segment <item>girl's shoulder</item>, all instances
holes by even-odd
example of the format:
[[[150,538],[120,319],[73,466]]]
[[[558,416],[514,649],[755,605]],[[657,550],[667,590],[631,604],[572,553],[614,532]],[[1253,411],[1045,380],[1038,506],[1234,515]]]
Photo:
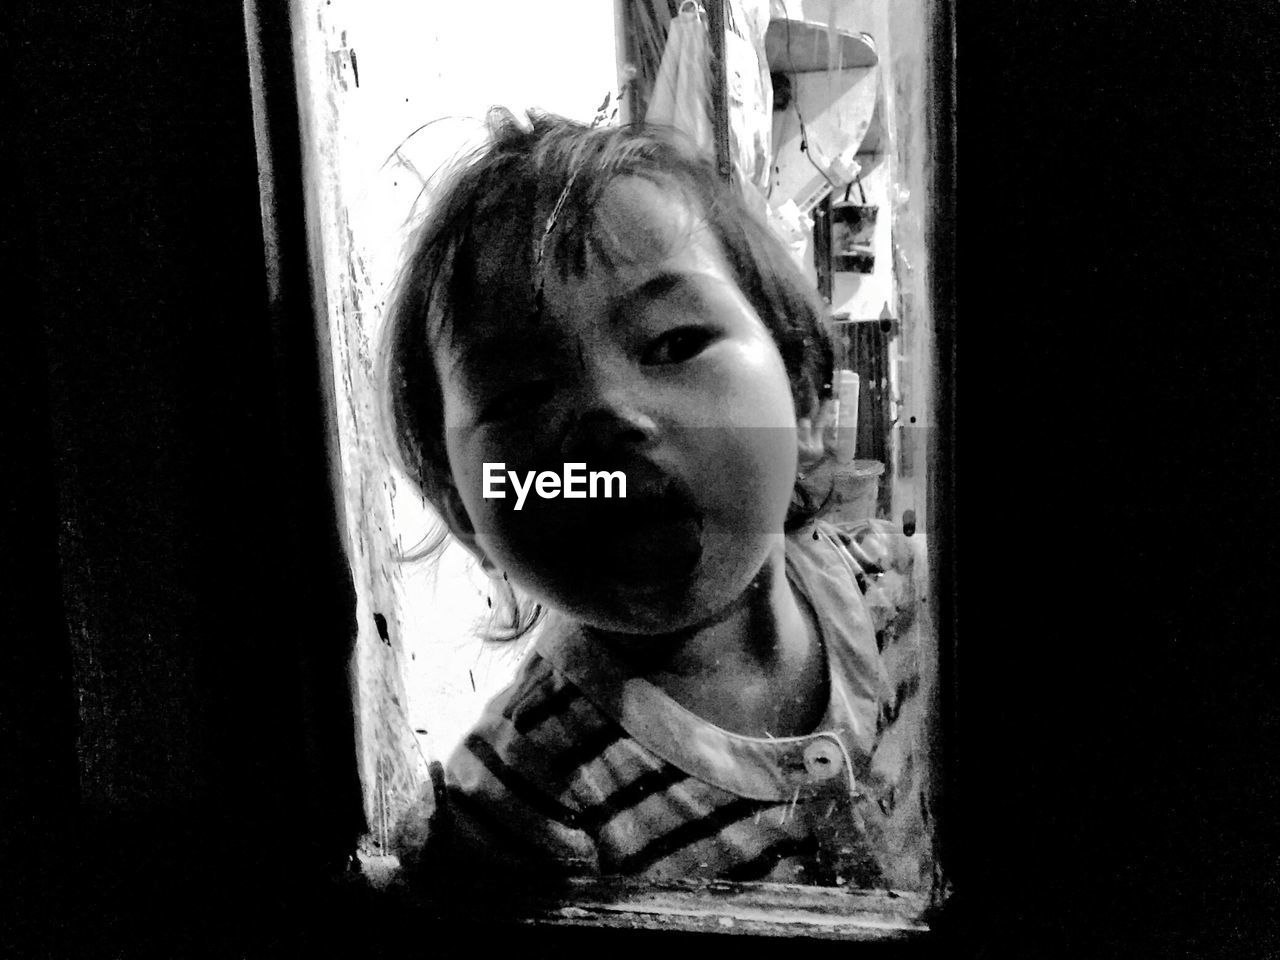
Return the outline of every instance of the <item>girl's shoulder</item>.
[[[921,538],[904,531],[902,526],[890,520],[875,518],[866,518],[837,524],[819,520],[815,526],[847,551],[863,571],[869,574],[881,574],[894,571],[902,575],[910,575],[923,557],[923,543]]]
[[[820,520],[794,535],[788,545],[788,556],[793,559],[793,567],[809,570],[808,580],[818,579],[829,584],[834,580],[855,583],[882,646],[886,639],[882,632],[892,624],[900,630],[915,621],[918,607],[927,591],[927,556],[921,536],[906,534],[901,526],[889,520],[866,518],[852,522],[836,524]]]

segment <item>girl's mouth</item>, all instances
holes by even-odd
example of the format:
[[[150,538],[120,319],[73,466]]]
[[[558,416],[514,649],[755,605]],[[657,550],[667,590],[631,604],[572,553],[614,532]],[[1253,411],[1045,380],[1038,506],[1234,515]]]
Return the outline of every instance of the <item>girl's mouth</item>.
[[[600,559],[604,574],[624,581],[651,584],[685,581],[693,575],[702,557],[702,521],[695,515],[678,515],[661,512],[650,522],[622,525],[613,533],[604,534],[611,542],[607,543]]]
[[[605,578],[645,584],[669,583],[686,580],[694,573],[702,556],[704,520],[690,491],[680,481],[670,477],[652,478],[631,486],[630,479],[626,499],[596,500],[584,514],[588,539],[592,546],[585,556],[591,565],[599,564],[598,574]]]

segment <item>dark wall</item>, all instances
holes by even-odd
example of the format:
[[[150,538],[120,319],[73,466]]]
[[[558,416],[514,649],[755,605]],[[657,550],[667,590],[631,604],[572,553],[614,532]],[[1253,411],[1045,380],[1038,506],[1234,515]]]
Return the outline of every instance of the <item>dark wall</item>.
[[[263,11],[280,196],[282,299],[267,296],[242,11],[237,4],[40,4],[12,2],[3,12],[0,240],[9,274],[0,328],[4,476],[0,610],[3,619],[2,932],[53,954],[288,953],[290,945],[440,948],[439,928],[386,927],[377,908],[333,879],[361,826],[345,671],[353,604],[333,519],[290,134],[287,39],[279,12]],[[994,3],[959,14],[958,263],[956,514],[960,686],[949,747],[958,775],[948,811],[962,956],[1250,955],[1276,948],[1274,849],[1257,840],[1276,806],[1276,757],[1246,754],[1278,728],[1256,663],[1275,663],[1274,538],[1258,521],[1275,507],[1276,472],[1263,461],[1276,433],[1274,342],[1274,213],[1261,204],[1276,168],[1261,158],[1278,112],[1262,42],[1280,32],[1263,5]],[[612,942],[604,934],[569,941],[594,950]],[[1010,282],[992,290],[993,264]]]
[[[244,22],[239,4],[18,4],[9,6],[5,23],[3,237],[11,277],[2,327],[6,416],[4,528],[5,698],[15,734],[5,738],[5,868],[34,914],[49,916],[49,905],[114,917],[211,889],[286,888],[288,878],[340,870],[362,825],[345,662],[355,614],[327,483],[320,383],[297,222],[284,255],[294,295],[268,301]]]
[[[1280,472],[1257,438],[1280,434],[1276,281],[1276,52],[1280,7],[1244,1],[1219,4],[1020,1],[959,4],[958,419],[960,673],[965,821],[960,827],[991,940],[1013,956],[1261,957],[1280,954],[1276,843],[1269,839],[1280,786],[1277,713],[1274,681],[1280,661],[1275,523]]]

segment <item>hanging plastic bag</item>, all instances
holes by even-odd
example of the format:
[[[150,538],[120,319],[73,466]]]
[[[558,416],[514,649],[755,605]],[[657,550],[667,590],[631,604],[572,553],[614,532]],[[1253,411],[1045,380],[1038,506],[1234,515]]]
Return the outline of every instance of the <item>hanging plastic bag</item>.
[[[772,87],[764,54],[764,40],[769,20],[768,0],[731,0],[726,4],[725,57],[726,101],[730,139],[730,158],[745,195],[764,214],[771,167]],[[712,158],[715,152],[710,93],[711,47],[705,10],[697,0],[684,0],[677,17],[669,24],[666,44],[646,116],[646,122],[673,126],[689,135],[696,145]]]
[[[671,21],[662,59],[645,119],[646,123],[672,126],[686,133],[699,148],[710,154],[715,151],[709,105],[709,74],[710,50],[705,10],[696,0],[685,0],[677,17]]]

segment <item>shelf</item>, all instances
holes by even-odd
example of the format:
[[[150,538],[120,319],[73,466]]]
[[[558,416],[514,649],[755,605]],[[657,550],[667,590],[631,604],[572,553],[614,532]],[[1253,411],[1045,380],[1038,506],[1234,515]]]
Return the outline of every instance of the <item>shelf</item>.
[[[826,24],[801,20],[770,20],[766,34],[766,56],[771,71],[789,73],[827,72],[830,60],[829,36],[833,33],[837,44],[834,62],[837,69],[867,68],[877,65],[878,57],[869,35],[855,33],[838,28],[831,32]],[[790,36],[788,51],[788,31]]]

